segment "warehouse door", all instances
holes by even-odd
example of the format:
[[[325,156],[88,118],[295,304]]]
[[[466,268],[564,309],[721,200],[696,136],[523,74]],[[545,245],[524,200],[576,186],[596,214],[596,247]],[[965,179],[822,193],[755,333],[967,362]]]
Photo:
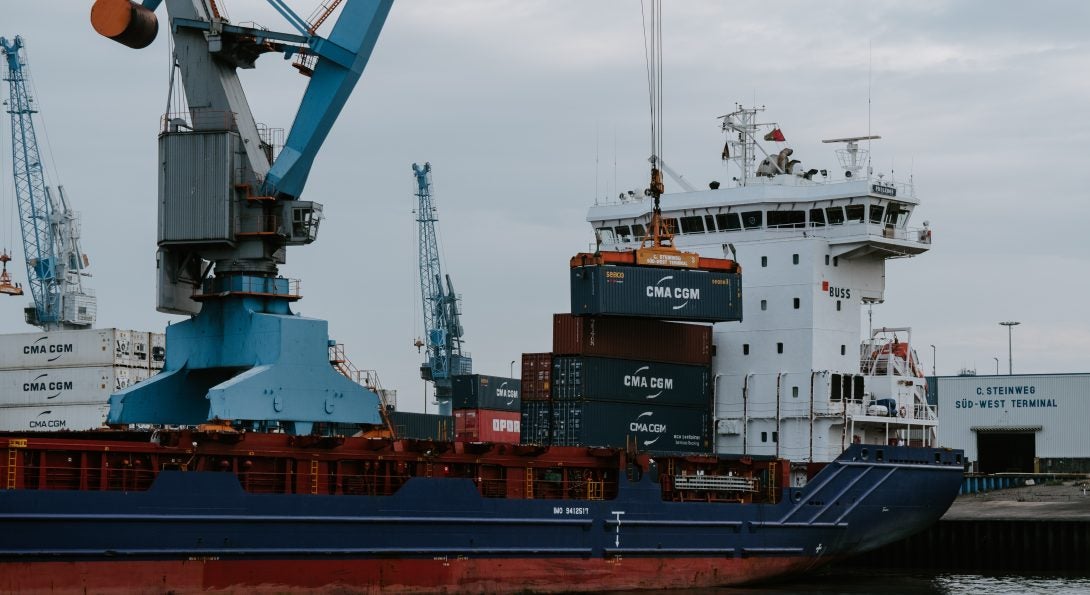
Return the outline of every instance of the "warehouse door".
[[[1035,432],[977,432],[977,448],[980,473],[1020,472],[1029,473],[1034,472],[1035,445]]]

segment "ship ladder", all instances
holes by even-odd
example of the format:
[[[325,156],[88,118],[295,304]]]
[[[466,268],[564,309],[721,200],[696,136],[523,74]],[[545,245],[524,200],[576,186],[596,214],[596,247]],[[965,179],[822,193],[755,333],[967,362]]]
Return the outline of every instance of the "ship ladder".
[[[534,488],[533,484],[534,480],[533,468],[527,466],[525,473],[525,498],[530,499],[534,498]]]
[[[318,495],[318,484],[319,464],[319,460],[311,460],[310,465],[311,487],[311,494]]]
[[[6,485],[6,490],[12,490],[16,488],[18,453],[18,449],[25,448],[27,443],[26,439],[9,439],[9,448],[7,462]]]
[[[604,481],[587,480],[587,500],[603,500],[603,491]]]
[[[777,485],[776,478],[778,465],[778,461],[771,461],[769,465],[768,498],[769,502],[775,502],[776,486]]]

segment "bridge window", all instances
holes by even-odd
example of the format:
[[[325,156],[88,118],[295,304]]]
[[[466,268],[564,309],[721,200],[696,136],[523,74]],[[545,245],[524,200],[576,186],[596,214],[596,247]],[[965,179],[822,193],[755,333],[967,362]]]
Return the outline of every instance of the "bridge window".
[[[906,221],[909,212],[902,203],[893,202],[888,205],[885,214],[885,223],[888,225],[894,225],[898,227],[903,227]]]
[[[616,226],[615,231],[619,242],[631,242],[631,231],[629,225]]]
[[[692,233],[705,233],[703,218],[700,216],[689,216],[680,218],[681,228],[682,232],[687,234]]]
[[[876,224],[881,224],[883,219],[884,207],[877,204],[871,204],[869,208],[869,219],[871,223]]]
[[[761,228],[763,225],[763,213],[760,211],[752,211],[748,212],[744,212],[740,215],[745,228],[750,229]]]
[[[644,225],[640,224],[632,224],[632,232],[634,237],[637,241],[643,238],[647,235]]]
[[[809,210],[810,224],[813,227],[821,227],[825,226],[825,214],[823,210],[819,208]]]
[[[805,211],[769,211],[767,215],[769,228],[801,228],[805,226]]]
[[[602,227],[596,229],[600,239],[604,243],[615,243],[616,239],[613,229],[610,227]]]
[[[827,220],[829,225],[839,225],[844,223],[845,220],[843,208],[838,206],[836,207],[830,207],[826,208]]]
[[[845,207],[847,220],[850,222],[863,222],[865,217],[865,205],[849,205]]]
[[[667,226],[667,229],[672,233],[679,233],[679,223],[677,218],[666,218],[664,220]]]
[[[741,229],[740,219],[737,213],[722,213],[715,216],[717,226],[720,231],[732,231]]]
[[[709,214],[710,215],[704,215],[705,225],[706,228],[709,233],[716,231],[715,217]]]

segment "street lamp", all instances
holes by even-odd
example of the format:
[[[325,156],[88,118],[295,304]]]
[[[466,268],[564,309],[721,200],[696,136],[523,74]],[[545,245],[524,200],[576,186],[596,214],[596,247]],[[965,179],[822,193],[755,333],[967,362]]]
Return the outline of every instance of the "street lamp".
[[[1004,321],[999,323],[999,324],[1008,328],[1008,344],[1009,366],[1008,374],[1013,375],[1012,350],[1012,331],[1013,327],[1021,323],[1017,321]]]
[[[929,346],[932,348],[933,356],[933,376],[937,376],[936,349],[936,347],[933,343]]]
[[[996,368],[996,375],[999,375],[999,358],[993,356],[993,360],[995,360]]]
[[[511,360],[510,364],[509,365],[509,378],[513,378],[513,367],[516,362],[516,360]]]

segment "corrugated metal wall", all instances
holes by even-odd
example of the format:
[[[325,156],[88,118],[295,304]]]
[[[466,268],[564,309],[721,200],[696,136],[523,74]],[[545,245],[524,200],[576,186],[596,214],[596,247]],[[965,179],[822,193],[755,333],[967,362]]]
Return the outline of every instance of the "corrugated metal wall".
[[[238,134],[228,132],[206,133],[189,132],[161,135],[160,140],[160,160],[171,163],[170,171],[160,168],[159,242],[226,241],[233,239],[232,199],[235,158],[240,150]]]
[[[1090,373],[1033,375],[941,377],[936,379],[939,408],[939,442],[942,446],[965,449],[967,460],[978,460],[976,431],[1032,431],[1036,436],[1036,458],[1090,457]]]

